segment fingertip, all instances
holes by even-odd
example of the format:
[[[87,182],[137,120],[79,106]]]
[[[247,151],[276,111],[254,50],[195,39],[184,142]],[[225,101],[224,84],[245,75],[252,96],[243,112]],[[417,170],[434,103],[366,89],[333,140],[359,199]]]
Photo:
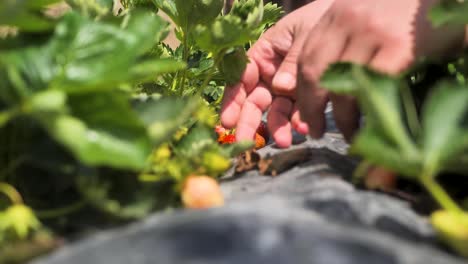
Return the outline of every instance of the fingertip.
[[[234,128],[236,125],[238,121],[241,109],[241,107],[240,106],[232,102],[228,104],[224,104],[221,110],[220,116],[220,120],[223,127],[230,129]]]
[[[254,140],[255,132],[256,131],[253,131],[247,127],[238,127],[235,133],[236,141],[243,141],[250,140]]]
[[[307,124],[303,122],[300,122],[294,126],[294,129],[299,133],[303,135],[307,135],[309,133],[309,129]]]
[[[296,86],[296,76],[289,72],[278,72],[274,77],[272,81],[272,85],[274,89],[278,92],[282,94],[287,94],[291,92]]]
[[[285,128],[278,129],[278,130],[273,136],[274,140],[276,144],[279,148],[288,148],[292,143],[292,134],[289,126],[288,125],[289,129]]]

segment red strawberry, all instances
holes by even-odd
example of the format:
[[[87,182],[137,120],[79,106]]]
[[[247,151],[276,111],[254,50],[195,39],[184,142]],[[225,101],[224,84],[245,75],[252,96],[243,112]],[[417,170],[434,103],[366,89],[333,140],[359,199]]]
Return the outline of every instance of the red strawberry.
[[[231,134],[225,134],[218,137],[218,143],[223,144],[231,144],[235,142],[236,142],[236,140],[235,135]]]
[[[257,129],[256,133],[257,133],[264,138],[265,142],[268,142],[269,138],[269,132],[266,123],[262,121]]]

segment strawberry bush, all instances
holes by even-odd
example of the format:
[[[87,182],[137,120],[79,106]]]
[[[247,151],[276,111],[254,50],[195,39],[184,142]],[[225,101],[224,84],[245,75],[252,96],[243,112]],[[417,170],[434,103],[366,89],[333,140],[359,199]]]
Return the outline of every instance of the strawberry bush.
[[[253,142],[235,142],[233,132],[217,127],[219,106],[225,85],[237,83],[248,61],[246,51],[262,32],[278,20],[283,11],[274,4],[265,4],[260,0],[235,0],[230,11],[224,10],[224,0],[121,0],[122,8],[116,8],[114,0],[67,0],[65,5],[61,0],[0,0],[0,263],[18,263],[59,246],[61,236],[78,235],[89,227],[106,227],[143,217],[154,211],[183,205],[198,208],[221,205],[223,200],[215,180],[231,166],[231,158],[244,150],[254,147]],[[424,187],[442,209],[431,214],[431,221],[443,240],[461,255],[468,256],[468,214],[464,197],[455,197],[440,182],[447,173],[462,177],[468,173],[467,141],[468,101],[466,54],[462,53],[450,61],[424,61],[398,77],[387,76],[358,65],[343,63],[333,65],[322,78],[322,86],[334,92],[353,95],[357,98],[366,120],[349,151],[364,158],[362,167],[376,165]],[[434,7],[429,15],[436,26],[447,23],[468,24],[468,5],[467,1],[446,0]],[[163,42],[170,30],[169,24],[159,16],[160,12],[166,13],[175,25],[175,34],[180,42],[178,47],[172,48]],[[268,134],[260,126],[255,143],[259,148],[268,141]]]
[[[247,63],[246,50],[261,34],[281,16],[281,8],[258,0],[237,0],[229,12],[224,11],[224,0],[198,1],[127,0],[121,2],[123,8],[118,11],[113,0],[68,0],[17,1],[8,0],[0,2],[0,263],[17,263],[55,247],[60,243],[56,236],[80,233],[87,226],[107,226],[129,220],[143,217],[153,211],[181,205],[181,194],[187,178],[194,179],[194,175],[216,178],[230,167],[230,158],[253,145],[250,141],[223,145],[218,143],[214,128],[218,121],[217,111],[225,85],[237,82]],[[175,32],[181,43],[175,50],[163,42],[169,31],[169,24],[158,15],[163,10],[176,25]],[[77,218],[85,221],[84,226]]]

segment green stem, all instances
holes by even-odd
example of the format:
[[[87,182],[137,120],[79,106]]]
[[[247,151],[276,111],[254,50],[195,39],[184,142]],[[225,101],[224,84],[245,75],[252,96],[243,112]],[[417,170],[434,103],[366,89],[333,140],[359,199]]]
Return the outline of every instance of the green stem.
[[[187,69],[185,68],[177,73],[177,84],[176,88],[177,90],[177,94],[182,97],[185,88],[185,84]],[[182,58],[183,62],[187,63],[188,65],[188,61],[190,50],[188,46],[188,39],[187,34],[189,31],[187,27],[185,30],[182,30],[183,34],[182,44],[180,45],[183,45]]]
[[[382,128],[388,135],[395,144],[401,149],[405,156],[415,158],[419,156],[419,152],[413,141],[409,137],[406,131],[401,127],[399,117],[392,113],[387,111],[382,111],[382,108],[391,108],[386,106],[387,104],[385,100],[378,96],[375,96],[375,92],[373,92],[374,86],[370,80],[369,80],[361,67],[353,67],[352,71],[355,79],[361,85],[364,90],[364,94],[361,97],[372,105],[375,111],[374,114],[379,115],[379,119],[384,120],[381,124]]]
[[[220,52],[215,56],[214,57],[214,63],[212,69],[211,67],[203,82],[199,90],[197,93],[201,94],[206,87],[208,85],[212,78],[223,57],[222,54],[224,54],[224,52]]]
[[[420,134],[421,128],[416,108],[412,94],[408,85],[404,84],[400,89],[402,96],[403,105],[405,109],[406,115],[408,122],[409,128],[413,135],[416,137]]]
[[[12,161],[8,160],[6,162],[6,167],[1,170],[0,171],[0,180],[6,180],[8,175],[10,174],[23,163],[26,159],[23,157],[18,157],[18,158]]]
[[[60,208],[48,210],[35,210],[35,213],[39,219],[48,219],[60,217],[77,211],[84,207],[87,204],[85,200],[82,200],[67,206]]]
[[[366,175],[368,171],[372,166],[372,165],[373,164],[366,160],[364,160],[360,162],[354,171],[352,177],[352,183],[355,184],[359,183]]]
[[[184,34],[183,45],[184,45],[183,54],[183,61],[188,64],[188,59],[190,52],[190,48],[188,47],[188,43],[186,34]],[[182,76],[179,85],[179,95],[182,96],[185,89],[185,83],[187,71],[188,69],[184,68],[182,72]]]
[[[2,182],[0,182],[0,192],[6,195],[13,204],[23,204],[23,200],[20,194],[12,185]]]
[[[457,213],[463,213],[463,211],[453,200],[438,183],[434,180],[433,175],[431,175],[423,173],[420,178],[420,180],[422,184],[431,194],[434,198],[439,204],[445,210]]]

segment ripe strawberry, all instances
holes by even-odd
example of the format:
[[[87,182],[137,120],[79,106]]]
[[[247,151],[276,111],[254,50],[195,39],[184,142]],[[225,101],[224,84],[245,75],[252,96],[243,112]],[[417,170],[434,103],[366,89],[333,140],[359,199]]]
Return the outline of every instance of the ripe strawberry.
[[[182,202],[186,208],[199,209],[205,209],[209,208],[222,206],[224,204],[224,200],[223,195],[219,186],[218,182],[212,178],[207,176],[201,176],[191,175],[184,182],[181,195],[182,195]]]
[[[259,149],[264,147],[266,145],[265,138],[258,133],[256,133],[255,136],[255,149]]]
[[[269,138],[269,132],[266,124],[267,123],[262,121],[257,129],[256,133],[257,133],[264,138],[265,142],[268,142]]]
[[[236,142],[236,140],[235,135],[231,134],[225,134],[218,137],[218,143],[223,144],[231,144]]]

